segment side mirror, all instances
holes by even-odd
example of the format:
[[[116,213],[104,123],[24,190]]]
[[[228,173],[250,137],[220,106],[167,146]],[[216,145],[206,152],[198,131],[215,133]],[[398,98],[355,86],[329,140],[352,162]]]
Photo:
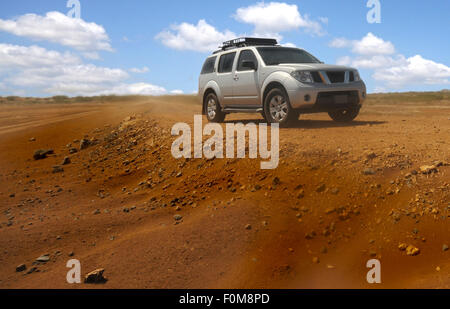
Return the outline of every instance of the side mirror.
[[[242,66],[245,68],[253,70],[257,71],[257,67],[254,61],[243,61]]]

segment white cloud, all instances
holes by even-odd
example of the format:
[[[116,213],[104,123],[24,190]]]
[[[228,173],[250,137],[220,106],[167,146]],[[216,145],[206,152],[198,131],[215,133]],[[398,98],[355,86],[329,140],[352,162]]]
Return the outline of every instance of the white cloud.
[[[233,16],[237,21],[253,25],[254,28],[252,36],[259,37],[272,37],[281,41],[282,37],[281,33],[287,31],[301,29],[313,35],[325,35],[322,24],[328,24],[328,19],[324,17],[320,17],[317,21],[312,20],[306,15],[301,15],[297,6],[279,2],[273,2],[267,3],[261,2],[251,6],[238,8]],[[155,38],[170,48],[178,50],[189,50],[203,52],[209,52],[218,49],[224,41],[231,40],[240,36],[229,30],[220,31],[213,26],[209,24],[202,18],[197,24],[193,24],[184,22],[180,24],[174,24],[168,29],[157,34]]]
[[[342,48],[349,47],[352,45],[352,41],[349,40],[344,38],[335,38],[334,40],[330,42],[329,46],[331,47],[338,48]]]
[[[450,84],[450,67],[425,58],[420,55],[416,55],[412,57],[406,57],[403,55],[395,52],[395,48],[393,44],[375,36],[369,32],[365,37],[360,40],[353,41],[342,38],[336,39],[331,42],[330,46],[338,48],[348,47],[355,56],[345,56],[338,59],[337,63],[341,65],[349,65],[357,68],[373,70],[372,78],[379,83],[375,88],[377,92],[385,92],[389,89],[400,89],[414,85],[446,85]]]
[[[182,23],[177,25],[172,25],[170,30],[167,30],[159,33],[155,38],[159,40],[165,45],[171,48],[179,50],[188,50],[204,52],[209,52],[217,49],[224,41],[232,39],[236,37],[236,34],[228,30],[221,32],[214,27],[210,25],[204,20],[200,20],[197,24]]]
[[[8,44],[0,44],[0,71],[7,69],[21,68],[38,67],[47,67],[57,65],[73,65],[80,64],[81,60],[76,56],[68,52],[62,53],[55,51],[51,51],[41,47],[33,45],[28,47]]]
[[[6,20],[0,19],[0,31],[4,31],[19,36],[28,38],[39,41],[47,41],[74,48],[81,51],[112,51],[109,38],[105,30],[102,26],[95,23],[88,23],[81,19],[71,18],[59,12],[49,12],[44,16],[33,14],[29,14],[23,15],[13,20]]]
[[[167,94],[167,90],[165,88],[147,83],[136,83],[134,84],[122,84],[109,89],[94,93],[94,95],[113,95],[111,94],[120,95],[162,95]]]
[[[122,95],[129,94],[156,95],[167,94],[166,90],[162,87],[146,83],[139,83],[129,84],[125,82],[129,77],[128,73],[122,69],[102,67],[85,63],[79,58],[69,53],[62,53],[37,46],[21,46],[6,44],[0,44],[0,78],[1,90],[10,94],[17,94],[17,90],[21,89],[21,95],[25,95],[30,90],[53,95],[68,95],[72,96],[79,95],[89,96],[107,94],[115,94]]]
[[[440,84],[450,84],[450,67],[424,58],[420,55],[416,55],[394,65],[387,66],[375,71],[373,76],[375,80],[382,81],[392,88],[399,88],[406,85],[417,84],[425,84],[429,85]]]
[[[367,35],[360,40],[348,40],[344,38],[337,38],[333,40],[330,44],[331,47],[340,48],[351,48],[353,53],[361,55],[389,55],[395,53],[395,49],[394,45],[390,42],[382,39],[369,32]]]
[[[246,7],[238,8],[234,16],[237,21],[254,25],[255,29],[254,30],[255,35],[260,36],[280,37],[280,32],[302,28],[309,33],[316,35],[323,35],[324,32],[320,23],[321,22],[310,20],[307,15],[301,15],[298,9],[298,6],[294,4],[290,5],[286,3],[276,2],[267,3],[262,2]]]
[[[286,43],[282,43],[281,45],[285,47],[287,47],[296,48],[297,46],[293,43],[288,42]]]
[[[130,72],[134,73],[141,74],[149,72],[149,68],[145,66],[141,68],[132,68],[131,67]]]
[[[171,93],[169,94],[176,95],[180,95],[185,93],[181,90],[173,90],[169,92]]]

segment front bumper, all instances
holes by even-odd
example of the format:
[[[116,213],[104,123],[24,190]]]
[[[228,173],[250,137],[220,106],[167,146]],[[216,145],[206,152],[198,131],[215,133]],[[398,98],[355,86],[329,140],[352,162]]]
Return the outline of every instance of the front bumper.
[[[321,84],[317,83],[313,84],[304,84],[297,82],[291,82],[291,85],[288,85],[287,90],[292,108],[297,109],[312,109],[316,108],[323,109],[332,109],[344,105],[361,106],[365,100],[367,95],[366,91],[366,87],[363,81],[357,81],[359,82],[328,84]],[[348,98],[346,103],[346,97]]]

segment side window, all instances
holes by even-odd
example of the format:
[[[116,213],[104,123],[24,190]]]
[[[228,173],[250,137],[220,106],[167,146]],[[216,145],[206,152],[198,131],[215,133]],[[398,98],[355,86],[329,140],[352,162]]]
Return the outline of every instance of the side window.
[[[218,72],[221,73],[227,73],[231,72],[236,54],[236,52],[232,53],[230,53],[228,54],[222,55],[219,61],[219,65]]]
[[[207,59],[206,60],[204,64],[202,69],[201,74],[206,74],[213,73],[214,71],[215,62],[217,58],[218,57],[211,57]]]
[[[256,57],[252,50],[244,50],[242,51],[241,51],[238,62],[238,66],[237,70],[240,71],[251,71],[251,69],[243,67],[243,62],[246,61],[253,61],[255,64],[257,68],[258,66],[258,62]]]

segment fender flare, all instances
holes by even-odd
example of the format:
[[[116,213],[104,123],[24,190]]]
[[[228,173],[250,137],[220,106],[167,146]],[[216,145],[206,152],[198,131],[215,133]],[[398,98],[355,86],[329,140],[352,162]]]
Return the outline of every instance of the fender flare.
[[[261,98],[261,103],[263,107],[264,105],[265,97],[272,88],[273,85],[281,85],[284,89],[286,92],[286,94],[288,94],[287,90],[286,83],[285,84],[286,79],[290,77],[289,73],[282,71],[278,71],[270,74],[264,81],[262,85]]]

